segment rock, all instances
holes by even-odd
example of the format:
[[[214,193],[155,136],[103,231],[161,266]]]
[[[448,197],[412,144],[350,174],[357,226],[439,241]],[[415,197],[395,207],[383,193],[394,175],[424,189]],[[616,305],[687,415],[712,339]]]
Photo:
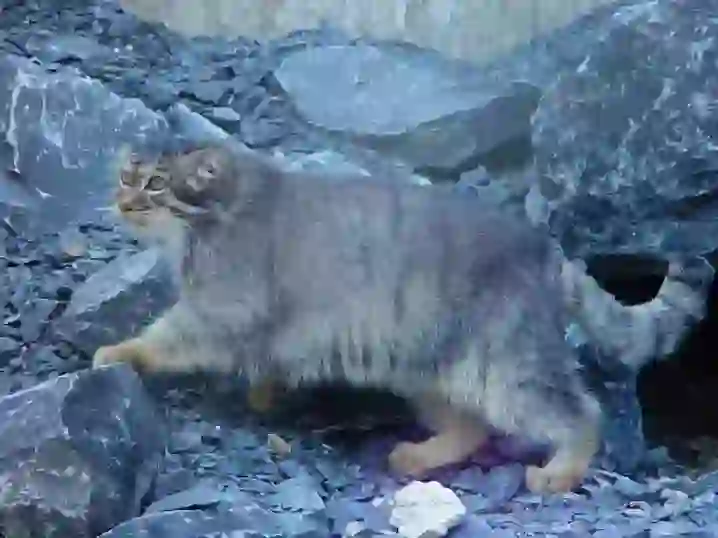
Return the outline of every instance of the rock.
[[[223,81],[194,81],[186,92],[189,96],[203,103],[216,105],[220,105],[222,99],[227,93],[231,91],[231,86],[227,83]]]
[[[517,83],[500,88],[483,78],[478,70],[468,71],[466,67],[459,68],[429,51],[414,52],[386,46],[353,45],[309,48],[289,55],[274,73],[275,78],[291,99],[299,112],[309,124],[322,130],[354,141],[406,162],[418,170],[458,171],[468,161],[529,130],[530,117],[538,104],[539,91],[529,84]]]
[[[35,342],[47,326],[50,316],[57,307],[58,303],[54,300],[41,298],[37,297],[27,301],[20,309],[20,315],[21,323],[20,332],[25,342]]]
[[[475,491],[486,499],[486,505],[496,509],[502,506],[516,496],[523,484],[525,473],[524,467],[519,464],[510,464],[506,465],[502,465],[492,468],[477,484]]]
[[[302,476],[285,480],[276,486],[276,492],[270,497],[269,502],[271,505],[293,512],[316,516],[320,514],[324,514],[326,509],[324,502],[317,491],[317,487],[311,480],[306,477]]]
[[[209,119],[224,129],[233,129],[237,127],[241,120],[241,116],[231,108],[227,107],[214,107],[208,114]]]
[[[144,514],[173,511],[191,508],[204,508],[224,502],[230,502],[235,504],[252,502],[251,496],[236,489],[228,490],[221,490],[216,484],[199,484],[189,489],[172,494],[157,501],[146,508]]]
[[[716,250],[718,233],[717,205],[712,202],[718,170],[718,150],[715,145],[718,110],[713,104],[718,78],[715,66],[718,50],[717,0],[691,0],[677,4],[668,0],[634,0],[610,9],[599,10],[594,16],[573,23],[563,34],[552,39],[550,47],[538,45],[527,57],[527,63],[535,65],[536,78],[553,77],[532,120],[537,172],[542,179],[542,191],[551,208],[550,224],[570,256],[586,257],[593,254],[640,253],[662,257],[704,255]]]
[[[291,453],[292,449],[292,445],[282,437],[273,433],[269,433],[267,440],[268,446],[273,453],[279,457],[286,457]]]
[[[4,367],[8,365],[11,359],[19,356],[22,344],[16,340],[6,337],[0,337],[0,367]]]
[[[169,108],[165,115],[166,119],[173,130],[180,138],[195,142],[227,142],[230,138],[230,134],[201,115],[194,112],[182,103],[177,103]]]
[[[327,514],[331,520],[333,533],[340,536],[364,536],[363,532],[368,532],[370,536],[384,536],[393,532],[392,525],[390,521],[390,510],[387,506],[385,501],[375,499],[371,502],[359,502],[355,500],[334,496],[327,502]]]
[[[233,530],[226,518],[219,518],[214,513],[197,510],[176,510],[174,511],[152,513],[124,522],[111,530],[103,534],[98,538],[196,538],[200,536],[221,536],[221,534],[210,534],[226,532]]]
[[[151,248],[133,255],[122,255],[88,278],[74,293],[70,302],[60,318],[54,323],[53,331],[57,335],[91,356],[98,346],[114,343],[133,334],[172,303],[176,295],[167,269],[158,250]]]
[[[136,516],[158,469],[165,443],[163,423],[136,374],[131,368],[120,366],[64,375],[0,399],[0,515],[5,536],[28,536],[93,538],[124,520]]]
[[[148,109],[138,100],[122,99],[105,88],[101,83],[81,75],[75,69],[65,68],[52,72],[26,59],[4,54],[0,60],[0,168],[0,218],[7,218],[9,223],[27,237],[38,232],[63,229],[67,223],[78,220],[88,220],[99,215],[98,209],[108,205],[109,195],[116,183],[112,176],[114,154],[122,143],[137,143],[164,135],[166,131],[165,119]],[[40,211],[43,218],[36,218]]]
[[[240,138],[249,148],[260,149],[275,147],[290,134],[290,129],[286,123],[281,120],[260,118],[252,121],[246,121],[241,124],[240,133]]]
[[[31,54],[46,63],[77,61],[106,61],[112,57],[112,51],[102,46],[95,40],[84,36],[72,35],[54,35],[45,36],[37,33],[32,35],[30,39],[25,46]]]
[[[194,538],[199,536],[216,538],[240,536],[250,538],[278,537],[295,538],[323,538],[329,535],[327,528],[317,521],[298,514],[276,514],[266,510],[256,503],[244,502],[238,504],[222,503],[216,509],[198,510],[179,510],[149,513],[126,522],[103,534],[99,538]]]
[[[404,538],[438,538],[446,535],[448,531],[460,523],[466,514],[466,509],[459,499],[450,489],[446,488],[436,481],[426,482],[415,481],[396,492],[393,499],[394,505],[391,512],[390,523],[398,529],[398,533]]]

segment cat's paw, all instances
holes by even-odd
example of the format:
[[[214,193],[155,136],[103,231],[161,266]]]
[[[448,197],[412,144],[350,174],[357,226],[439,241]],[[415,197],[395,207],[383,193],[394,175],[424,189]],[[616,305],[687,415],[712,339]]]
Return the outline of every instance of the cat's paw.
[[[401,442],[396,445],[389,455],[388,460],[390,470],[399,475],[417,478],[422,476],[433,467],[430,455],[427,454],[423,443]]]
[[[115,345],[102,346],[97,349],[93,357],[92,367],[97,368],[104,366],[121,363],[127,363],[137,370],[145,370],[149,366],[148,353],[144,347],[134,340],[129,340]]]
[[[552,467],[550,464],[545,467],[529,466],[526,467],[525,481],[527,489],[533,493],[538,494],[567,493],[580,486],[583,478],[587,471],[585,467],[577,465],[573,466]]]

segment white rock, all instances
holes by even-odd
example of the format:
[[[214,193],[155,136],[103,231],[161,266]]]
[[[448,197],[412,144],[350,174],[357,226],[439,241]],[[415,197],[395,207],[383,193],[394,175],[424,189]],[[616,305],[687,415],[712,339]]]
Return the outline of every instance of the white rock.
[[[466,514],[466,508],[454,492],[435,481],[427,482],[414,481],[395,493],[393,500],[394,504],[390,518],[390,523],[397,528],[400,535],[405,538],[438,538],[446,535],[450,529],[459,524]]]

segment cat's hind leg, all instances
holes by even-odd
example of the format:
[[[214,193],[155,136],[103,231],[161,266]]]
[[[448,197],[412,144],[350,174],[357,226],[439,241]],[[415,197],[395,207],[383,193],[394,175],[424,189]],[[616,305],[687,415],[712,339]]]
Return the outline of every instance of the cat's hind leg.
[[[509,433],[525,436],[535,441],[548,442],[554,447],[554,454],[543,467],[528,466],[526,470],[526,487],[534,493],[547,493],[568,492],[578,487],[587,473],[594,456],[599,449],[601,412],[598,402],[575,379],[564,379],[562,383],[550,384],[540,381],[535,382],[525,381],[517,384],[507,383],[505,379],[494,378],[487,395],[485,410],[487,419],[492,425]]]
[[[433,436],[422,442],[402,442],[397,444],[389,455],[389,466],[393,472],[418,478],[434,469],[459,463],[465,460],[487,441],[488,433],[479,416],[456,408],[445,402],[433,397],[426,397],[415,401],[419,419],[422,423],[434,432]]]

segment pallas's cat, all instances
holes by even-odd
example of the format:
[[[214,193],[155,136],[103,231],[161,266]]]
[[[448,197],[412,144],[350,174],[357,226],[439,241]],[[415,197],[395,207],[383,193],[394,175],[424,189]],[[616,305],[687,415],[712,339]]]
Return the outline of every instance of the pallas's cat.
[[[356,385],[388,389],[414,403],[419,418],[435,433],[422,443],[399,442],[388,457],[391,469],[418,477],[432,469],[463,461],[487,439],[487,425],[552,445],[555,451],[544,467],[527,467],[526,485],[535,492],[566,491],[580,484],[600,443],[600,407],[581,381],[575,352],[565,339],[567,324],[576,320],[626,363],[637,367],[650,356],[670,351],[688,318],[700,314],[700,303],[671,272],[655,300],[632,308],[619,304],[577,265],[567,261],[551,237],[451,188],[417,186],[363,178],[338,180],[327,175],[285,172],[265,156],[211,145],[185,151],[161,153],[152,157],[131,155],[124,161],[115,203],[126,221],[162,241],[181,288],[177,304],[131,339],[96,350],[94,366],[126,361],[145,372],[206,370],[247,375],[258,408],[278,384],[288,387],[337,380]]]

